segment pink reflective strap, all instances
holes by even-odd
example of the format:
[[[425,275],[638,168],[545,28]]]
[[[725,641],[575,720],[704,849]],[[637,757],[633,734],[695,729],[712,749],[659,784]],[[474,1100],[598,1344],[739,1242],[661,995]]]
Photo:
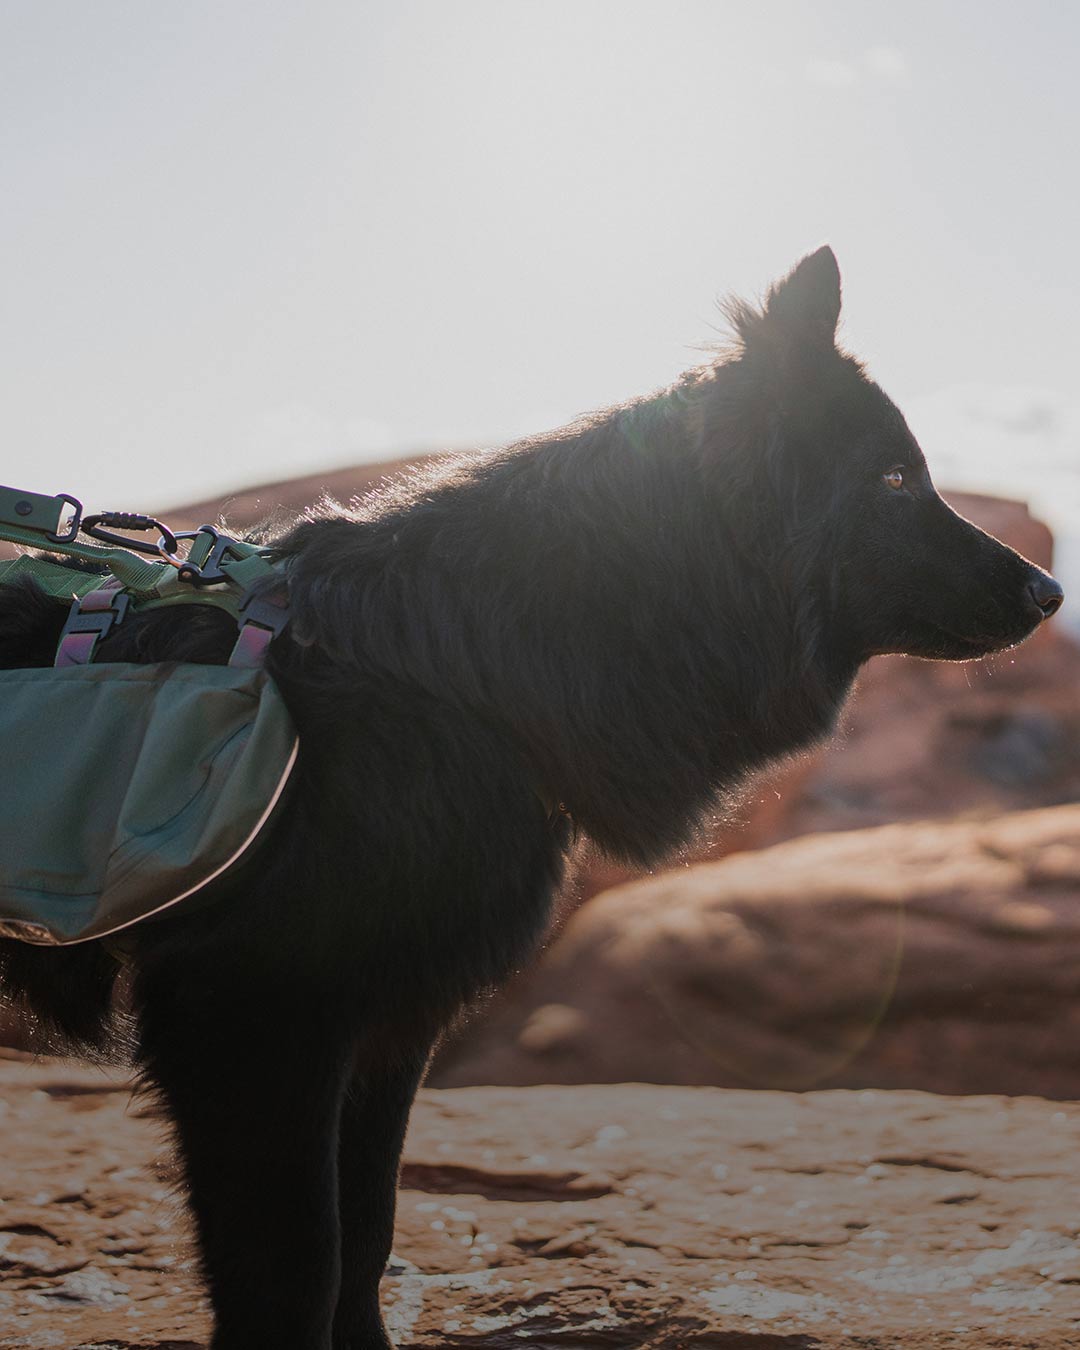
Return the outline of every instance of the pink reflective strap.
[[[91,664],[98,640],[109,632],[113,625],[125,616],[130,598],[116,578],[109,578],[101,587],[74,601],[60,638],[54,663],[57,668]],[[240,630],[228,662],[229,666],[251,668],[262,666],[270,642],[283,631],[289,620],[287,591],[283,589],[267,595],[247,594],[239,604]]]
[[[281,588],[266,594],[246,594],[239,606],[240,631],[228,662],[229,666],[250,668],[262,665],[269,645],[283,630],[289,621],[287,589]]]
[[[80,612],[103,612],[114,609],[117,597],[117,591],[121,589],[121,583],[114,578],[111,582],[86,594],[78,602]]]
[[[56,668],[90,664],[98,634],[93,632],[74,632],[65,634],[60,641],[54,663]]]
[[[228,666],[249,668],[261,666],[270,643],[276,635],[273,631],[252,622],[247,622],[241,628],[228,662]]]

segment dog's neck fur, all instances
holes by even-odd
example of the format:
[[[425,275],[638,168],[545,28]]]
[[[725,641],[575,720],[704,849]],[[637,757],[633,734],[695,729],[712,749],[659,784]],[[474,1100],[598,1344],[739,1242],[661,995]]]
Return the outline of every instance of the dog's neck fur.
[[[725,466],[702,467],[702,436],[693,430],[700,393],[684,385],[549,438],[530,441],[503,454],[466,460],[373,495],[352,518],[304,523],[279,546],[290,563],[296,629],[306,670],[340,689],[343,707],[389,682],[470,712],[503,730],[547,795],[564,803],[589,835],[615,853],[647,862],[683,842],[718,794],[767,761],[807,743],[830,727],[858,663],[847,659],[827,666],[811,577],[785,577],[781,560],[766,548],[757,567],[735,557],[737,500],[725,500]],[[745,652],[755,645],[768,648],[748,663]]]

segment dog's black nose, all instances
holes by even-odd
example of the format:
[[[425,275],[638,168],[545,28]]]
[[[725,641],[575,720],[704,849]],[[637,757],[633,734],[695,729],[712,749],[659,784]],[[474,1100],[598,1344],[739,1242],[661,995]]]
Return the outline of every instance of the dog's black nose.
[[[1029,593],[1036,604],[1046,618],[1051,617],[1060,607],[1064,598],[1064,592],[1062,586],[1052,577],[1045,573],[1041,573],[1028,587]]]

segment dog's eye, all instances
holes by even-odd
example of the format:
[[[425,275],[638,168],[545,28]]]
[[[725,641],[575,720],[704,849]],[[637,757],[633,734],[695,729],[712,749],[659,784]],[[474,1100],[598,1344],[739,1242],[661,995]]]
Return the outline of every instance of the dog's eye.
[[[904,486],[904,475],[902,469],[898,467],[895,467],[882,475],[884,483],[891,489],[895,491],[901,490]]]

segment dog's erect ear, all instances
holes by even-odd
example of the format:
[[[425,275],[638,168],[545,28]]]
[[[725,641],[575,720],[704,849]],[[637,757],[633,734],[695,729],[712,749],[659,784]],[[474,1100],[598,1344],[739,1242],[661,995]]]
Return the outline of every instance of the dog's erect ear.
[[[831,343],[834,339],[841,307],[841,286],[839,269],[833,250],[826,245],[803,258],[787,276],[770,289],[765,308],[766,317]]]

